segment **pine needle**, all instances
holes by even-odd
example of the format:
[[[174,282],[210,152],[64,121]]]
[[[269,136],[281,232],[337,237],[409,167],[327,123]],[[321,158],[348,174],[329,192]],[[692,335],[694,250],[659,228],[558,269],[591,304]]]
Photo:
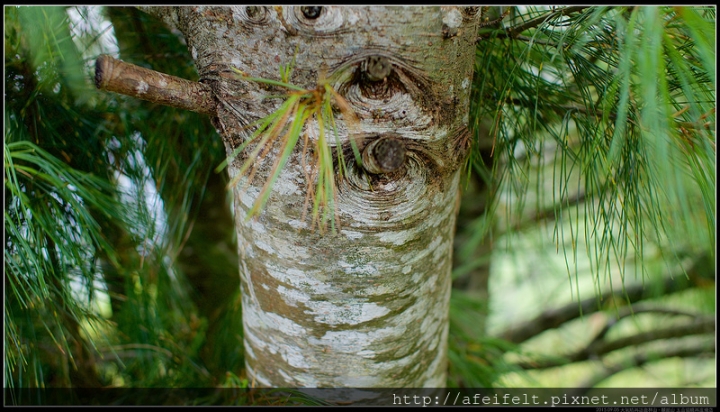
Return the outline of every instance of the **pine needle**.
[[[325,231],[329,222],[333,234],[339,229],[339,218],[337,211],[336,178],[341,179],[348,172],[333,108],[333,104],[338,107],[351,128],[357,124],[357,120],[348,103],[322,78],[315,89],[305,89],[288,83],[293,64],[281,67],[281,80],[247,77],[244,72],[234,69],[241,79],[283,88],[288,91],[280,96],[271,96],[285,99],[279,108],[265,117],[254,122],[251,126],[256,128],[253,133],[222,162],[215,170],[219,171],[226,167],[241,153],[251,145],[255,145],[248,154],[228,186],[232,187],[245,177],[245,185],[239,192],[243,193],[252,182],[263,161],[275,146],[279,146],[278,156],[272,165],[270,173],[253,205],[247,214],[246,219],[257,217],[262,211],[270,196],[274,184],[299,142],[303,141],[302,164],[304,170],[306,156],[309,149],[313,160],[310,173],[305,173],[307,184],[306,200],[303,218],[308,207],[312,202],[312,215],[311,230],[317,225],[321,233]],[[316,125],[318,133],[313,139],[314,145],[310,146],[310,129],[306,127],[312,119]],[[349,139],[356,161],[360,164],[361,158],[357,144],[353,139]],[[328,140],[328,133],[332,133],[335,143],[335,155]],[[335,159],[337,159],[337,172],[335,168]]]

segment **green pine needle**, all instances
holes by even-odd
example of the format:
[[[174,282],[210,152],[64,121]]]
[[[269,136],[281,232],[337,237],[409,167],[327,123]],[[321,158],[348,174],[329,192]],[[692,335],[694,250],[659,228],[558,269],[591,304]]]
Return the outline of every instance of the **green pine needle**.
[[[234,69],[241,79],[270,85],[287,89],[287,93],[280,97],[286,99],[276,111],[250,125],[256,128],[252,135],[217,167],[215,171],[220,171],[251,145],[255,145],[228,186],[237,185],[241,178],[246,177],[246,185],[242,190],[246,190],[251,183],[260,164],[276,145],[279,145],[279,156],[273,164],[270,177],[265,181],[259,195],[246,217],[248,220],[259,215],[269,198],[274,184],[296,147],[299,141],[303,142],[303,162],[307,151],[311,149],[313,161],[311,173],[306,178],[308,185],[306,201],[306,210],[312,198],[312,229],[316,225],[323,233],[329,222],[331,231],[335,233],[339,228],[339,218],[337,214],[336,189],[336,177],[342,179],[347,170],[333,110],[333,104],[339,107],[344,116],[351,125],[357,121],[348,104],[330,85],[327,81],[321,81],[315,89],[304,89],[287,82],[293,65],[281,67],[281,81],[261,78],[247,77],[242,71]],[[309,148],[310,132],[305,127],[310,120],[316,120],[319,134],[313,139],[315,144]],[[356,162],[361,163],[359,150],[354,140],[350,139]],[[335,155],[328,141],[328,132],[332,133],[336,144]],[[338,171],[335,170],[334,158],[338,159]]]
[[[503,19],[504,30],[482,31],[478,49],[471,122],[476,127],[487,118],[495,157],[493,186],[506,185],[513,192],[517,217],[508,216],[508,221],[519,220],[531,179],[539,173],[544,145],[556,148],[552,195],[557,222],[567,218],[569,200],[579,189],[587,200],[577,206],[569,234],[556,224],[555,235],[559,244],[568,236],[573,249],[565,251],[569,270],[577,263],[577,240],[585,240],[594,274],[608,273],[615,266],[622,277],[627,263],[634,257],[641,271],[646,244],[656,244],[666,251],[714,249],[715,205],[715,98],[714,9],[699,7],[590,7],[564,15],[537,7],[516,7],[511,19]],[[480,156],[472,156],[470,170],[484,170]],[[504,37],[509,30],[516,38],[511,41]],[[531,27],[525,25],[529,21],[543,22]],[[499,196],[487,210],[495,210]],[[696,233],[691,239],[678,233]],[[542,199],[542,188],[538,188],[537,199]],[[484,237],[477,235],[475,245]],[[514,27],[525,27],[515,33]]]

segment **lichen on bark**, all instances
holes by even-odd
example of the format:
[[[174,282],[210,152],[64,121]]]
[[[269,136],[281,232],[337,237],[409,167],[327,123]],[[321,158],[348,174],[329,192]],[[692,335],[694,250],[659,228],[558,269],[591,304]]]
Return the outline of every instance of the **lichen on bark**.
[[[301,7],[231,6],[196,6],[169,8],[144,8],[183,32],[202,80],[217,100],[217,112],[213,120],[230,153],[252,134],[251,124],[275,110],[280,102],[265,97],[272,92],[266,87],[236,77],[234,67],[253,77],[277,79],[280,65],[296,60],[291,82],[303,88],[314,88],[320,79],[334,77],[334,88],[347,100],[360,121],[352,128],[336,113],[342,150],[347,152],[350,139],[356,139],[361,150],[379,139],[391,139],[396,153],[402,147],[402,161],[369,171],[348,160],[348,176],[337,180],[336,209],[341,227],[337,234],[319,233],[308,225],[305,195],[312,182],[305,181],[311,162],[296,148],[277,181],[261,216],[246,222],[245,218],[270,173],[272,161],[261,163],[253,181],[242,181],[233,191],[241,270],[245,347],[248,377],[255,386],[308,387],[441,387],[445,384],[452,245],[460,170],[468,150],[468,101],[473,70],[477,16],[461,7],[342,7],[328,6],[309,12]],[[237,173],[242,158],[231,164],[230,174]]]

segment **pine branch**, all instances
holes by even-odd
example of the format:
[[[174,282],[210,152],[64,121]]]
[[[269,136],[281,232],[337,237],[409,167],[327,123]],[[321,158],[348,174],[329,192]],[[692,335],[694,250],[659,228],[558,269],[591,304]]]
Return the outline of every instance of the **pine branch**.
[[[620,308],[616,317],[609,317],[606,324],[600,332],[598,332],[593,341],[598,341],[604,337],[615,324],[621,319],[643,313],[651,313],[678,316],[684,316],[692,318],[696,318],[702,316],[701,314],[693,312],[676,309],[672,309],[654,304],[640,303],[632,306],[625,306]]]
[[[515,326],[503,333],[502,338],[514,343],[521,343],[547,330],[556,328],[569,321],[577,318],[584,314],[594,313],[600,310],[598,302],[610,302],[619,296],[622,300],[630,303],[637,302],[647,297],[647,287],[640,284],[627,287],[622,291],[609,291],[598,297],[589,298],[577,303],[573,302],[559,308],[546,311],[533,319]],[[692,287],[695,279],[707,277],[714,277],[714,273],[703,273],[704,268],[714,269],[709,256],[703,255],[694,261],[691,268],[687,272],[690,281],[682,281],[684,274],[678,273],[664,280],[662,290],[666,293],[675,293]]]
[[[555,11],[547,15],[543,15],[519,25],[510,28],[506,30],[507,37],[514,37],[520,33],[531,28],[535,28],[546,21],[550,20],[554,18],[567,15],[575,12],[579,12],[591,6],[570,6]]]
[[[585,192],[578,192],[563,200],[561,204],[552,206],[544,209],[539,210],[527,218],[513,224],[506,230],[498,230],[498,235],[501,235],[507,232],[519,232],[525,229],[530,228],[539,223],[549,219],[556,220],[558,210],[567,210],[576,207],[584,202],[587,197]],[[572,307],[577,308],[576,303]]]
[[[601,118],[604,114],[602,111],[589,109],[587,107],[571,104],[567,105],[548,104],[540,106],[549,109],[562,116],[571,111],[579,112],[585,115],[589,115],[599,117]],[[514,98],[510,102],[514,105],[530,109],[535,109],[536,105],[533,103],[532,105],[524,99]],[[608,119],[615,121],[617,114],[614,112],[610,112],[608,115]],[[631,122],[631,119],[627,120]]]
[[[602,371],[590,377],[576,387],[581,388],[591,388],[610,377],[625,370],[642,366],[647,363],[661,359],[666,359],[674,357],[696,357],[704,355],[712,357],[715,353],[715,348],[714,341],[710,340],[705,340],[692,343],[688,345],[667,347],[662,350],[644,351],[637,353],[630,357],[607,366],[603,365],[604,367]]]
[[[552,19],[558,17],[581,11],[592,6],[572,6],[559,9],[553,12],[547,13],[516,26],[511,27],[500,33],[491,32],[483,34],[478,37],[478,41],[482,39],[493,37],[496,38],[516,38],[521,33],[529,29],[535,28],[543,23]]]
[[[714,318],[708,317],[699,317],[689,324],[678,325],[639,333],[610,341],[606,341],[602,339],[594,340],[589,345],[574,353],[558,359],[552,359],[519,363],[517,366],[523,369],[542,369],[561,366],[590,359],[597,359],[604,355],[616,350],[632,346],[636,346],[657,340],[684,337],[690,335],[696,335],[710,333],[715,331],[715,322]]]
[[[95,84],[98,89],[114,92],[160,104],[213,116],[216,114],[216,103],[213,97],[210,87],[204,84],[169,75],[121,61],[107,55],[100,55],[96,62]]]
[[[536,45],[548,46],[556,48],[558,47],[558,44],[547,40],[537,39],[535,38],[522,35],[518,35],[514,38],[517,40],[535,44]]]

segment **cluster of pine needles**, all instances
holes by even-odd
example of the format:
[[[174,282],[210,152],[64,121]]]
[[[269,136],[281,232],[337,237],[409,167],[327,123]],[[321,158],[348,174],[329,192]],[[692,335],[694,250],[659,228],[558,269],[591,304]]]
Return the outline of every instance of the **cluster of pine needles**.
[[[222,170],[245,149],[254,144],[236,175],[230,182],[228,188],[237,185],[242,177],[247,177],[242,193],[250,185],[263,160],[279,142],[279,151],[270,173],[246,218],[248,220],[259,215],[268,200],[274,184],[298,143],[302,139],[302,166],[308,186],[303,209],[303,222],[312,201],[312,216],[311,231],[317,225],[321,233],[326,231],[328,222],[334,234],[340,225],[337,210],[337,196],[334,158],[338,158],[337,175],[341,180],[348,172],[337,125],[333,111],[337,107],[348,125],[357,124],[357,119],[347,101],[333,89],[329,81],[322,76],[315,88],[305,89],[289,83],[295,59],[289,65],[280,67],[280,81],[262,78],[249,77],[241,70],[234,68],[240,79],[285,88],[286,94],[268,97],[285,99],[279,108],[265,117],[250,124],[255,130],[215,171]],[[361,165],[361,157],[356,142],[349,138],[357,164]],[[329,138],[334,138],[337,155],[333,156],[333,148],[329,143]],[[312,155],[312,163],[309,168],[306,161],[310,147]],[[316,123],[317,129],[305,126],[312,120]]]

